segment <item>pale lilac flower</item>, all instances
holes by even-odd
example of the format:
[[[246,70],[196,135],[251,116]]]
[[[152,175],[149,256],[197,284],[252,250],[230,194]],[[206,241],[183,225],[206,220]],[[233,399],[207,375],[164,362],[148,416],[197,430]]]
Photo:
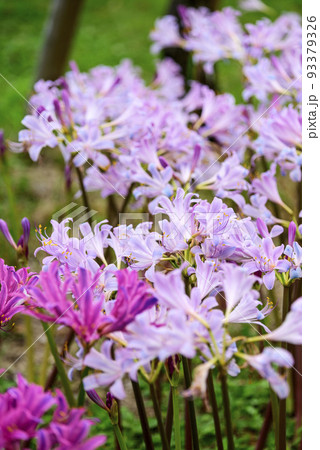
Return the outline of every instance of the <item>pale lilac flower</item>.
[[[150,33],[150,37],[154,43],[153,44],[151,49],[153,53],[158,53],[162,49],[168,47],[174,47],[178,45],[181,40],[178,23],[176,18],[172,16],[168,15],[163,17],[156,20],[154,30]]]
[[[266,13],[268,13],[271,9],[264,3],[260,0],[241,0],[239,3],[240,8],[246,11],[260,11]]]
[[[277,182],[275,176],[276,169],[276,165],[273,163],[269,171],[262,173],[260,178],[255,178],[252,182],[252,186],[253,192],[261,195],[266,197],[273,202],[282,206],[285,204],[282,200],[278,191]]]
[[[248,189],[248,183],[245,179],[250,172],[240,164],[239,158],[235,153],[220,164],[220,166],[215,167],[216,173],[211,177],[203,181],[201,180],[195,180],[202,182],[197,183],[199,189],[203,188],[213,190],[216,196],[222,198],[231,198],[241,207],[244,202],[243,197],[238,195],[241,192]]]
[[[194,198],[197,194],[190,193],[186,194],[182,188],[178,188],[175,197],[170,200],[170,199],[164,196],[157,197],[154,201],[149,204],[149,209],[152,214],[167,214],[173,227],[173,231],[175,228],[177,239],[187,242],[191,239],[192,235],[197,231],[194,223],[195,219],[194,210],[194,204],[198,202],[198,199]]]
[[[197,325],[197,321],[189,322],[179,309],[168,311],[164,323],[152,324],[145,313],[137,317],[135,321],[128,327],[129,334],[128,337],[128,348],[132,353],[138,357],[140,361],[137,366],[148,363],[157,357],[162,361],[171,356],[177,354],[181,354],[189,358],[193,358],[196,353],[196,340],[195,333]]]
[[[261,304],[262,306],[262,302],[258,300],[259,294],[257,291],[253,290],[252,291],[243,296],[239,302],[225,319],[225,322],[230,323],[247,323],[256,324],[262,326],[267,332],[271,331],[260,321],[267,317],[272,311],[272,307],[267,303],[262,309],[258,309]]]
[[[247,248],[247,253],[251,255],[252,261],[245,263],[244,266],[249,273],[262,272],[263,276],[262,278],[265,285],[269,290],[273,288],[275,280],[275,270],[279,271],[280,273],[289,271],[290,265],[290,261],[283,259],[279,259],[284,250],[284,245],[276,247],[270,237],[262,238],[261,244]]]
[[[264,155],[270,162],[280,155],[281,151],[287,148],[292,148],[301,147],[302,141],[302,119],[301,112],[296,109],[291,105],[290,105],[279,110],[276,108],[272,108],[268,116],[259,120],[258,125],[259,137],[254,142],[254,147],[260,155]]]
[[[290,178],[295,182],[300,182],[302,175],[301,171],[302,161],[302,155],[298,153],[298,151],[294,148],[289,148],[285,147],[280,153],[276,160],[277,164],[280,166],[282,175],[289,171]]]
[[[189,388],[183,392],[183,397],[199,397],[206,398],[207,394],[207,382],[208,376],[213,376],[210,373],[210,369],[212,369],[213,365],[211,361],[208,361],[199,365],[194,369],[193,374],[193,379],[191,384]]]
[[[198,253],[195,256],[196,264],[196,268],[192,270],[188,270],[188,274],[194,273],[196,277],[197,281],[197,286],[199,289],[201,294],[201,298],[205,298],[205,297],[210,294],[214,291],[215,292],[220,284],[220,278],[217,274],[217,269],[216,265],[211,261],[206,260],[202,261]]]
[[[230,8],[225,8],[221,11],[215,11],[212,13],[206,8],[193,9],[189,8],[184,11],[184,20],[188,22],[188,29],[186,34],[184,47],[193,53],[193,57],[195,64],[200,62],[204,64],[204,69],[208,74],[213,74],[213,66],[215,62],[222,59],[231,58],[243,60],[244,54],[243,46],[241,42],[243,34],[242,28],[238,21],[237,17],[240,13]],[[211,45],[213,41],[216,45]]]
[[[256,223],[259,234],[264,238],[268,237],[273,238],[282,234],[284,230],[282,226],[278,225],[274,225],[271,230],[269,233],[269,231],[266,224],[262,219],[258,217]]]
[[[258,371],[260,375],[264,378],[269,382],[271,387],[281,399],[286,398],[289,394],[289,387],[287,382],[284,376],[280,375],[272,366],[272,364],[276,364],[281,367],[285,367],[288,368],[292,367],[294,361],[292,356],[287,350],[280,348],[274,348],[266,347],[261,354],[253,356],[246,356],[246,359],[250,365]]]
[[[96,191],[100,191],[101,198],[105,198],[113,194],[119,194],[125,197],[131,184],[130,178],[124,178],[123,175],[124,169],[121,164],[117,163],[111,166],[104,172],[100,172],[98,167],[94,166],[90,167],[86,170],[86,175],[84,179],[84,185],[87,192]]]
[[[295,240],[296,233],[296,229],[297,227],[294,221],[291,221],[288,227],[288,245],[291,246],[292,246]]]
[[[254,65],[248,64],[243,67],[243,72],[249,82],[242,94],[245,101],[249,100],[251,96],[256,96],[259,101],[266,102],[269,96],[273,94],[284,96],[283,100],[291,95],[297,98],[296,91],[301,92],[301,50],[294,50],[282,55],[278,58],[274,56],[269,59],[265,57],[259,59],[258,63]]]
[[[99,269],[99,264],[95,261],[95,257],[99,256],[105,264],[104,253],[104,249],[108,247],[107,238],[111,227],[107,224],[107,220],[98,223],[92,231],[90,226],[86,223],[80,225],[80,229],[82,236],[81,238],[69,236],[71,227],[67,226],[74,219],[68,218],[59,223],[54,220],[50,220],[53,230],[51,236],[47,235],[46,226],[43,230],[40,224],[38,228],[38,238],[42,245],[36,249],[35,254],[36,256],[40,250],[50,255],[44,258],[42,262],[45,268],[55,259],[59,261],[61,265],[67,265],[73,271],[79,267],[83,267],[90,270],[94,275]]]
[[[256,59],[258,59],[266,53],[285,52],[301,47],[301,18],[296,14],[290,14],[283,14],[276,20],[272,22],[265,17],[254,24],[249,23],[245,25],[245,28],[248,33],[244,38],[244,42],[249,55]],[[261,0],[247,0],[246,3],[257,3]],[[266,8],[270,10],[268,7],[261,2]]]
[[[103,136],[99,128],[92,126],[77,129],[77,139],[70,142],[68,146],[70,153],[75,153],[75,156],[73,160],[74,164],[78,167],[83,165],[89,160],[93,161],[98,167],[106,168],[110,163],[109,158],[100,152],[103,150],[109,150],[114,148],[114,143],[108,136]]]
[[[156,74],[152,84],[156,89],[159,94],[169,100],[174,100],[180,97],[184,94],[184,80],[181,74],[181,67],[170,58],[165,58],[158,62],[156,66]]]
[[[145,275],[148,280],[153,281],[154,275],[155,265],[160,261],[162,256],[165,251],[157,242],[155,233],[151,233],[145,238],[142,236],[134,236],[128,239],[126,246],[122,254],[124,257],[128,258],[127,261],[130,267],[135,270],[142,270],[147,269]]]
[[[302,345],[302,301],[301,297],[292,303],[291,308],[286,317],[283,323],[276,329],[264,337],[268,340],[266,341],[272,340],[274,341],[285,342],[297,345]]]
[[[206,239],[200,245],[192,247],[191,253],[197,255],[204,255],[206,259],[212,261],[213,264],[216,270],[218,270],[219,264],[218,260],[223,260],[233,257],[236,249],[236,247],[222,237],[218,236],[214,236]]]
[[[185,292],[185,287],[184,283],[182,279],[181,269],[177,269],[172,271],[165,275],[165,274],[157,271],[154,275],[154,280],[155,294],[158,300],[159,304],[171,309],[177,309],[183,311],[187,314],[193,314],[194,310],[192,306],[188,297]]]
[[[29,153],[30,157],[33,161],[37,161],[40,153],[43,148],[46,147],[55,148],[58,144],[58,140],[53,131],[59,130],[60,125],[50,117],[50,115],[43,113],[37,117],[32,115],[27,115],[22,121],[23,125],[29,129],[19,131],[19,141],[27,144],[29,148]]]
[[[289,259],[287,260],[291,263],[290,272],[290,279],[302,278],[302,271],[301,267],[302,259],[302,249],[298,242],[294,242],[292,246],[288,245],[286,247],[284,251],[284,255]]]
[[[86,252],[90,257],[94,258],[98,257],[106,264],[104,252],[108,245],[107,242],[107,238],[112,228],[113,227],[107,224],[108,220],[103,220],[94,226],[94,231],[92,231],[91,227],[88,222],[84,223],[79,226],[81,233],[83,237],[84,247]]]
[[[222,289],[225,295],[226,305],[226,316],[228,316],[233,308],[238,304],[240,300],[246,296],[252,289],[253,285],[257,280],[256,276],[249,275],[246,269],[242,267],[235,264],[230,263],[226,263],[221,265],[219,274],[221,278]]]
[[[245,204],[242,209],[245,215],[255,218],[260,218],[268,225],[276,223],[277,219],[272,214],[270,210],[265,206],[268,199],[265,195],[255,194],[250,196],[250,200],[251,204]]]
[[[89,354],[86,356],[84,361],[85,365],[101,372],[92,374],[85,377],[83,381],[84,383],[84,387],[86,391],[94,389],[100,386],[107,386],[114,397],[122,400],[125,396],[125,391],[123,385],[122,378],[126,373],[130,371],[134,363],[133,359],[127,359],[126,353],[121,349],[115,351],[115,359],[112,358],[111,349],[114,341],[105,341],[101,347],[101,352],[99,352],[93,348],[91,349]]]
[[[202,234],[212,237],[217,235],[221,235],[226,232],[230,229],[232,223],[231,219],[235,217],[235,214],[232,208],[228,208],[222,201],[220,198],[215,197],[211,203],[210,203],[205,200],[201,200],[194,208],[195,216],[198,221],[202,227]]]
[[[138,170],[132,174],[133,179],[141,184],[140,186],[134,189],[133,193],[136,199],[137,198],[143,195],[144,196],[152,198],[162,194],[164,194],[168,197],[172,196],[173,190],[169,182],[172,177],[172,170],[169,166],[164,169],[160,172],[153,164],[149,164],[148,169],[150,175],[139,166]]]

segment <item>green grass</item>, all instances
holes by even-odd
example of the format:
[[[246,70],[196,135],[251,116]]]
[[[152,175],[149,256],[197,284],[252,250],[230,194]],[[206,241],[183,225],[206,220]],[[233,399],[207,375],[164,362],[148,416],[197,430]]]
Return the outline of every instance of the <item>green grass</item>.
[[[269,389],[268,384],[265,380],[261,380],[256,373],[245,370],[236,378],[229,377],[228,382],[233,424],[235,446],[236,450],[254,450],[264,418],[266,405],[269,401]],[[140,424],[134,403],[130,401],[130,406],[121,405],[121,421],[124,435],[129,449],[145,450]],[[197,421],[200,446],[201,450],[216,449],[214,425],[211,411],[206,411],[202,400],[196,399]],[[92,428],[91,435],[103,434],[107,436],[107,444],[102,448],[115,448],[113,429],[107,413],[87,399],[88,415],[100,419]],[[159,434],[157,430],[157,423],[152,410],[152,403],[149,392],[149,386],[144,382],[140,382],[146,408],[153,441],[156,450],[161,450],[161,443]],[[295,430],[295,422],[290,411],[287,418],[287,445],[289,450],[298,450],[301,437]],[[221,390],[218,380],[215,378],[215,388],[223,436],[225,435]],[[168,392],[168,382],[162,381],[162,397],[161,406],[163,420],[166,416]],[[182,448],[185,448],[184,423],[184,400],[180,396],[180,416]],[[268,435],[265,450],[274,450],[275,445],[272,425]],[[0,392],[4,392],[15,384],[3,377],[0,381]],[[171,448],[174,448],[174,429],[171,441]],[[224,448],[227,448],[227,439],[223,437]],[[103,399],[105,393],[102,389],[100,394]],[[52,413],[46,415],[47,419]],[[128,404],[128,399],[124,401]]]
[[[118,64],[123,58],[131,58],[134,64],[140,67],[146,80],[151,80],[154,72],[154,59],[149,52],[150,42],[148,36],[156,18],[164,13],[167,5],[166,0],[149,1],[145,0],[85,0],[84,5],[70,55],[70,60],[75,60],[83,72],[99,64],[110,65]],[[7,2],[0,0],[0,15],[1,19],[0,34],[1,45],[0,52],[1,74],[14,86],[16,90],[0,77],[0,128],[4,129],[6,138],[17,142],[18,131],[22,128],[21,121],[27,111],[27,103],[23,97],[27,97],[31,93],[38,56],[41,48],[43,32],[51,1],[37,0]],[[7,221],[15,239],[21,235],[20,224],[22,217],[27,216],[33,225],[43,222],[47,223],[53,212],[59,210],[65,203],[65,197],[62,163],[56,172],[50,154],[46,151],[45,162],[33,164],[27,155],[8,154],[5,166],[0,160],[0,217]],[[1,256],[10,264],[15,264],[15,255],[0,235]]]
[[[136,65],[140,66],[146,79],[151,79],[154,68],[153,58],[149,54],[150,42],[148,36],[156,18],[164,13],[166,9],[166,0],[149,1],[145,0],[86,0],[82,11],[77,32],[74,40],[70,58],[76,61],[83,72],[99,64],[115,65],[125,58],[131,58]],[[0,50],[1,74],[10,81],[23,96],[27,97],[31,91],[38,57],[41,47],[43,31],[49,10],[50,2],[46,0],[31,0],[27,2],[8,2],[0,0],[0,14],[1,20],[0,35],[1,43]],[[22,97],[2,79],[0,79],[1,100],[0,105],[0,128],[4,129],[8,138],[15,139],[20,128],[20,122],[26,110],[26,103]]]
[[[76,61],[83,72],[99,64],[112,65],[118,64],[123,58],[129,58],[133,60],[134,64],[140,66],[144,77],[149,81],[152,77],[154,66],[154,59],[149,52],[150,42],[148,36],[156,17],[165,13],[169,0],[86,0],[80,19],[78,29],[74,40],[70,58]],[[27,97],[31,91],[37,60],[41,46],[43,31],[50,5],[49,0],[10,1],[0,0],[0,15],[1,19],[0,34],[1,45],[0,52],[1,74],[9,80],[23,96]],[[20,95],[0,77],[0,90],[1,94],[0,111],[0,128],[4,129],[8,138],[15,139],[20,128],[20,122],[26,110],[26,103]],[[219,82],[221,89],[230,91],[240,98],[239,71],[234,63],[223,64],[223,68],[219,74]],[[269,0],[268,5],[275,10],[272,19],[284,11],[301,12],[301,0]],[[243,23],[261,18],[263,13],[244,13],[241,19]],[[221,6],[232,6],[237,9],[238,0],[221,0]]]
[[[229,377],[228,381],[233,423],[235,446],[236,450],[254,450],[264,418],[265,408],[269,401],[269,389],[268,384],[265,380],[261,380],[256,374],[246,370],[236,378]],[[207,450],[216,448],[214,425],[211,411],[206,411],[202,400],[197,399],[196,404],[199,439],[201,450]],[[142,437],[140,422],[134,409],[122,406],[121,411],[123,430],[129,448],[140,450],[145,448]],[[152,404],[149,393],[149,388],[146,383],[140,382],[148,414],[149,423],[153,437],[155,449],[162,449],[156,421],[152,411]],[[101,420],[95,427],[95,433],[106,434],[111,448],[114,437],[110,421],[105,412],[95,405],[91,405],[92,414]],[[294,420],[288,413],[287,432],[287,440],[290,450],[298,449],[299,437],[295,437]],[[218,381],[215,378],[215,388],[223,436],[225,436],[221,389]],[[161,404],[163,419],[166,417],[168,390],[168,382],[162,382],[162,400]],[[185,448],[184,423],[184,401],[180,396],[180,413],[182,448]],[[275,446],[273,430],[271,426],[265,449],[274,450]],[[174,448],[174,429],[171,441],[171,448]],[[227,448],[227,438],[223,437],[224,448]]]

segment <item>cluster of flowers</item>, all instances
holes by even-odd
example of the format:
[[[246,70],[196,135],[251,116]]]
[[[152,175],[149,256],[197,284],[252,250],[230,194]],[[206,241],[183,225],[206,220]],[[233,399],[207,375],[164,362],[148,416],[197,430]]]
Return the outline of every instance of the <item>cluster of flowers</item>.
[[[27,151],[35,162],[45,147],[60,149],[65,161],[67,178],[73,166],[84,175],[83,186],[86,191],[99,191],[102,198],[116,194],[131,200],[128,207],[151,217],[150,221],[142,220],[138,226],[123,224],[112,227],[106,219],[92,227],[86,222],[80,226],[81,236],[70,236],[70,219],[52,223],[52,234],[38,227],[39,248],[34,253],[45,252],[42,270],[37,274],[7,266],[0,260],[0,312],[2,327],[18,312],[36,317],[42,321],[69,327],[75,332],[79,349],[76,356],[68,354],[64,362],[75,370],[90,369],[83,380],[84,388],[94,397],[93,390],[104,385],[118,400],[126,396],[122,378],[128,376],[136,382],[139,373],[151,384],[177,354],[190,359],[200,355],[202,362],[195,370],[194,380],[184,394],[206,396],[206,380],[210,370],[216,367],[235,377],[240,371],[239,361],[254,368],[266,379],[280,398],[287,397],[289,390],[284,371],[276,371],[273,364],[286,368],[293,366],[293,356],[284,347],[273,347],[273,342],[301,344],[301,298],[293,300],[283,321],[271,331],[263,321],[277,306],[270,301],[262,302],[262,285],[271,292],[277,278],[285,289],[301,277],[301,227],[279,194],[276,176],[289,174],[294,183],[301,181],[301,29],[299,19],[290,13],[272,23],[267,19],[242,27],[238,19],[239,13],[229,8],[211,13],[206,9],[179,8],[183,27],[171,15],[158,20],[152,35],[154,52],[177,45],[192,53],[193,61],[211,75],[217,60],[236,59],[242,64],[246,82],[241,106],[230,94],[217,94],[207,86],[193,80],[187,93],[177,64],[168,58],[158,62],[156,75],[151,85],[147,87],[127,60],[115,68],[99,66],[84,75],[73,62],[70,73],[56,81],[38,81],[30,101],[32,109],[22,122],[26,128],[19,133],[19,144],[10,144],[13,151]],[[17,436],[12,432],[6,439],[28,439],[38,434],[44,449],[55,445],[56,436],[76,418],[87,434],[88,422],[69,411],[67,425],[64,418],[66,411],[60,392],[56,399],[42,392],[48,409],[54,402],[59,404],[49,428],[36,429],[40,418],[25,427],[17,423],[16,428],[26,433]],[[24,234],[17,245],[12,238],[5,222],[1,220],[0,228],[10,244],[26,256],[30,225],[23,221]],[[0,397],[0,409],[7,410],[19,391],[13,389]],[[242,336],[233,324],[248,324],[257,335],[249,337]],[[251,343],[260,341],[271,344],[259,352]],[[18,389],[34,389],[20,378]],[[290,220],[277,217],[279,206]],[[259,176],[260,158],[267,168]],[[197,192],[210,191],[204,200]],[[96,441],[83,447],[95,448]]]
[[[84,185],[88,191],[100,191],[103,198],[114,193],[126,196],[132,183],[138,184],[133,191],[139,208],[146,198],[153,198],[161,194],[171,196],[176,185],[210,189],[221,198],[233,198],[242,208],[245,202],[239,193],[245,191],[255,196],[252,201],[262,209],[264,197],[274,201],[261,186],[250,185],[245,181],[249,171],[243,167],[245,149],[249,147],[255,151],[253,159],[263,156],[268,161],[276,161],[284,175],[289,171],[292,179],[299,182],[301,175],[301,109],[299,105],[301,89],[301,67],[300,48],[301,28],[298,18],[291,14],[280,17],[274,24],[265,19],[254,25],[248,25],[246,34],[237,21],[238,14],[229,8],[219,12],[210,13],[205,9],[181,9],[182,17],[187,30],[183,38],[178,35],[176,19],[170,16],[158,20],[152,36],[157,50],[165,46],[180,45],[194,53],[194,58],[210,62],[210,68],[217,59],[236,57],[241,60],[247,85],[242,95],[249,103],[237,105],[231,93],[218,95],[208,87],[193,81],[188,92],[184,93],[184,82],[174,61],[166,59],[158,63],[155,80],[147,87],[127,60],[116,68],[98,66],[86,74],[80,73],[76,65],[72,63],[72,71],[56,81],[38,81],[35,86],[35,93],[30,100],[32,112],[21,121],[26,128],[19,133],[20,144],[11,144],[14,151],[28,150],[31,158],[36,162],[43,147],[60,148],[68,168],[71,162],[78,167],[86,164]],[[253,95],[260,101],[257,109],[250,104]],[[208,46],[217,54],[213,56],[205,51]]]
[[[44,391],[42,387],[35,384],[28,384],[21,374],[17,374],[17,387],[9,388],[6,393],[0,395],[0,411],[1,415],[0,430],[0,446],[5,449],[28,448],[28,442],[36,437],[38,450],[63,449],[93,450],[103,445],[106,440],[104,435],[87,438],[93,421],[82,417],[86,409],[75,408],[70,409],[62,392],[58,388],[55,395]],[[45,424],[45,415],[49,413],[53,406],[55,409],[50,418],[50,423]]]

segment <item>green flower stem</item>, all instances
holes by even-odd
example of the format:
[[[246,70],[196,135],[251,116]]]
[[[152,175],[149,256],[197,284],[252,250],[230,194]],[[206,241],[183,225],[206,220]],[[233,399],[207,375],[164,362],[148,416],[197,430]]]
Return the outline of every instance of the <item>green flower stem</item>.
[[[46,379],[48,367],[49,358],[50,354],[50,347],[48,341],[46,341],[42,359],[42,365],[41,363],[40,373],[39,384],[44,387],[46,383]]]
[[[286,449],[286,399],[279,399],[279,420],[278,435],[278,439],[279,449]],[[290,295],[290,288],[284,285],[283,292],[282,318],[282,324],[285,319],[289,309]],[[282,347],[286,349],[288,344],[284,343],[283,342]]]
[[[270,394],[272,409],[272,415],[274,428],[275,438],[275,446],[276,450],[279,450],[279,443],[278,439],[279,433],[278,428],[279,430],[279,403],[278,398],[275,392],[270,388]]]
[[[228,391],[227,380],[227,376],[224,370],[225,369],[221,369],[220,379],[221,379],[222,394],[223,398],[224,411],[226,426],[228,445],[228,450],[235,450],[235,448],[233,438],[232,422],[231,413],[230,403]]]
[[[139,383],[132,380],[131,381],[135,398],[139,416],[143,433],[143,436],[146,447],[146,449],[151,450],[155,449],[154,448],[153,444],[150,430],[147,417],[144,403],[140,388]]]
[[[165,425],[167,440],[170,446],[171,440],[172,431],[173,421],[173,397],[172,386],[170,386],[170,389],[168,403],[166,420]]]
[[[193,446],[193,450],[199,450],[199,443],[197,426],[195,410],[195,406],[193,398],[192,397],[187,400],[189,412],[191,427]],[[189,388],[191,384],[191,377],[189,365],[187,358],[183,357],[182,355],[183,369],[184,375],[186,388]]]
[[[60,357],[64,357],[66,351],[69,347],[73,340],[75,335],[74,330],[70,329],[66,338],[63,344],[62,349],[60,353]],[[50,390],[54,383],[57,375],[57,368],[58,367],[54,366],[49,375],[45,383],[45,391]]]
[[[52,333],[51,328],[47,323],[42,321],[43,328],[47,337],[51,352],[54,358],[57,369],[64,389],[69,406],[71,407],[75,406],[75,403],[70,384],[62,362],[56,346],[56,344]]]
[[[80,186],[81,189],[84,206],[87,208],[88,219],[87,219],[90,225],[92,224],[92,220],[90,214],[90,209],[89,202],[86,190],[84,185],[82,173],[80,168],[76,166],[76,170]]]
[[[127,450],[127,448],[125,440],[122,434],[121,430],[119,426],[119,424],[113,424],[113,426],[114,432],[120,448],[120,450]]]
[[[207,382],[208,390],[208,395],[211,403],[212,409],[212,413],[214,422],[215,430],[216,442],[218,450],[224,450],[223,443],[221,429],[219,414],[217,402],[214,388],[213,377],[213,372],[214,371],[210,370],[208,376]]]
[[[78,399],[78,407],[80,407],[84,405],[85,397],[85,392],[83,382],[83,378],[88,375],[89,371],[89,369],[90,368],[86,367],[81,371],[81,379],[79,388]]]
[[[165,450],[169,450],[170,449],[167,438],[164,426],[160,407],[154,383],[150,383],[150,392],[154,410],[157,421],[159,431],[161,439],[162,444],[162,448]]]
[[[176,386],[172,386],[172,393],[173,413],[174,430],[175,434],[175,449],[177,450],[181,450],[181,438],[180,425],[179,404],[179,399]]]
[[[35,382],[35,373],[34,352],[34,339],[32,325],[32,320],[31,316],[25,315],[24,318],[26,333],[26,341],[28,350],[27,355],[27,373],[28,381],[31,382]]]

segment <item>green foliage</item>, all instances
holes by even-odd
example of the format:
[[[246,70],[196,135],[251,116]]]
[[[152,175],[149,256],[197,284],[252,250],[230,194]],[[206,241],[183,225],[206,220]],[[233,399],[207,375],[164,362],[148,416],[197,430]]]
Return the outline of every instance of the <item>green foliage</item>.
[[[232,412],[234,431],[235,446],[237,450],[254,450],[264,418],[265,410],[269,400],[269,390],[268,383],[264,380],[259,379],[256,375],[248,382],[248,375],[247,371],[236,378],[229,377],[228,382]],[[142,435],[141,428],[138,416],[133,407],[121,404],[121,416],[123,432],[129,449],[145,450]],[[206,411],[202,400],[197,399],[196,403],[197,413],[197,421],[200,440],[200,448],[203,450],[216,448],[214,426],[211,411]],[[95,405],[91,405],[90,409],[93,415],[101,420],[94,428],[94,432],[108,435],[108,441],[110,448],[114,438],[111,423],[106,412]],[[141,382],[141,387],[147,410],[155,448],[161,450],[161,443],[155,418],[153,414],[148,384]],[[295,435],[295,420],[288,414],[287,423],[288,449],[297,450],[301,437]],[[219,381],[215,379],[215,387],[223,435],[225,435],[224,428],[224,419],[222,405],[222,396]],[[161,383],[162,395],[161,407],[164,420],[166,416],[168,392],[169,388],[168,383]],[[185,448],[184,421],[184,399],[180,398],[182,448]],[[274,450],[275,446],[272,426],[267,441],[266,450]],[[174,446],[174,430],[171,441],[171,446]],[[227,449],[227,441],[225,437],[224,445]]]

